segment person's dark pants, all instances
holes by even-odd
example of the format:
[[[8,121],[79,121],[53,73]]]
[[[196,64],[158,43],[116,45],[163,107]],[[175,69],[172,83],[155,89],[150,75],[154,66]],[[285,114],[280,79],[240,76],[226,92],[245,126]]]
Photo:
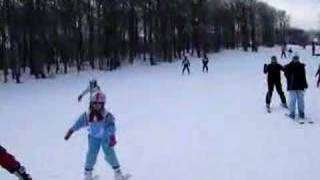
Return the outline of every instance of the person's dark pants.
[[[203,66],[203,72],[208,72],[208,63],[204,63]]]
[[[266,97],[266,104],[269,105],[270,105],[273,92],[274,88],[274,86],[275,86],[278,93],[280,97],[282,103],[286,105],[286,98],[282,89],[282,86],[280,81],[278,82],[268,82],[268,91]]]
[[[312,56],[315,56],[315,49],[312,49]]]
[[[281,54],[281,58],[284,58],[282,57],[287,58],[286,54],[287,53],[283,51]]]
[[[188,72],[188,74],[190,74],[190,70],[188,65],[184,65],[182,72],[183,75],[186,69]]]

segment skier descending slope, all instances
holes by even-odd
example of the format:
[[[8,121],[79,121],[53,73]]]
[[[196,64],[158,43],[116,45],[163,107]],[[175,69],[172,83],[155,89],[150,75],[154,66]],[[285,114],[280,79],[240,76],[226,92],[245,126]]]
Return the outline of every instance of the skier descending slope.
[[[281,71],[283,71],[283,67],[277,62],[277,58],[274,56],[272,56],[271,59],[271,63],[269,64],[265,64],[264,67],[264,73],[267,74],[268,91],[266,95],[266,103],[267,111],[270,112],[271,112],[270,105],[273,92],[275,86],[280,97],[282,104],[283,107],[287,108],[286,98],[282,89],[281,78]]]
[[[0,147],[0,166],[1,166],[11,173],[15,175],[20,179],[18,180],[32,180],[31,176],[26,172],[24,167],[20,165],[20,164],[14,157],[14,156],[9,153],[1,146]]]
[[[119,162],[115,152],[114,147],[117,143],[115,135],[115,126],[114,117],[111,113],[106,110],[104,106],[106,101],[106,96],[100,90],[91,97],[89,112],[86,112],[81,115],[76,122],[69,130],[65,136],[65,140],[68,140],[74,132],[84,127],[88,127],[89,134],[88,139],[89,148],[87,153],[85,167],[85,180],[91,180],[95,179],[92,174],[93,169],[96,163],[97,156],[101,146],[105,156],[105,159],[110,165],[113,169],[115,174],[115,180],[125,180],[129,178],[129,175],[123,175],[121,171]]]
[[[202,71],[208,73],[208,66],[209,60],[207,56],[208,55],[204,55],[203,59],[202,60],[203,66]]]
[[[293,58],[293,52],[292,48],[289,48],[288,53],[288,58],[289,60]]]
[[[97,92],[100,91],[100,87],[98,85],[97,80],[93,79],[89,82],[89,86],[78,96],[78,99],[79,103],[82,99],[84,95],[85,96],[88,92],[90,95],[90,100],[92,96],[92,95]]]
[[[190,75],[190,71],[189,66],[190,68],[190,62],[186,55],[185,54],[184,59],[182,62],[183,67],[182,74],[184,75],[185,70],[189,71],[188,72],[188,75]]]
[[[285,58],[286,60],[287,56],[286,53],[287,49],[286,45],[285,44],[281,46],[281,59]]]

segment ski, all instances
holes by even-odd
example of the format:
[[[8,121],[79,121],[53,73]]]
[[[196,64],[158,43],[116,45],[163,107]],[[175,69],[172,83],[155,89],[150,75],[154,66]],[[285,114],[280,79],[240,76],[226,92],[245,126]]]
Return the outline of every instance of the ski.
[[[299,124],[303,125],[304,124],[307,122],[309,124],[314,124],[314,120],[313,122],[312,119],[308,117],[302,118],[296,118],[298,119],[293,118],[287,113],[286,112],[285,116],[290,118],[292,120],[298,123]]]
[[[270,108],[267,108],[267,112],[270,113],[272,112]]]
[[[131,176],[131,174],[126,174],[123,176],[123,180],[128,180]]]
[[[300,118],[299,117],[299,122],[303,122],[303,124],[307,123],[310,124],[314,124],[314,122],[311,118],[307,117],[306,117],[302,119]]]
[[[267,112],[270,113],[272,112],[270,106],[268,104],[266,107]]]

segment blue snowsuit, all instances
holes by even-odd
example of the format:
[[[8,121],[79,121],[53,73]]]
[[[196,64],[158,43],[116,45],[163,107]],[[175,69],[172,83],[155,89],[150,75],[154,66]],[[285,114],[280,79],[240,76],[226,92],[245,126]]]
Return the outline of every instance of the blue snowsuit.
[[[78,119],[75,124],[71,128],[74,132],[80,130],[81,128],[88,127],[88,133],[89,131],[88,140],[88,151],[86,157],[85,170],[89,171],[93,170],[94,166],[96,163],[97,156],[101,146],[105,156],[105,160],[110,164],[113,169],[119,168],[119,164],[114,148],[109,146],[110,137],[115,134],[116,129],[114,121],[115,119],[113,115],[109,112],[104,111],[103,116],[103,120],[99,121],[95,121],[89,122],[89,113],[83,113]]]

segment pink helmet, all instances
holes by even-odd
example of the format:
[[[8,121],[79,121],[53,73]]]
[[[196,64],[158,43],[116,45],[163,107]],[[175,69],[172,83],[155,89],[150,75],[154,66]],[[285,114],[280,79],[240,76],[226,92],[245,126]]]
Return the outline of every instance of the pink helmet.
[[[91,103],[97,102],[98,103],[105,103],[106,101],[106,97],[104,93],[100,91],[97,92],[92,96],[90,102],[91,100]]]

